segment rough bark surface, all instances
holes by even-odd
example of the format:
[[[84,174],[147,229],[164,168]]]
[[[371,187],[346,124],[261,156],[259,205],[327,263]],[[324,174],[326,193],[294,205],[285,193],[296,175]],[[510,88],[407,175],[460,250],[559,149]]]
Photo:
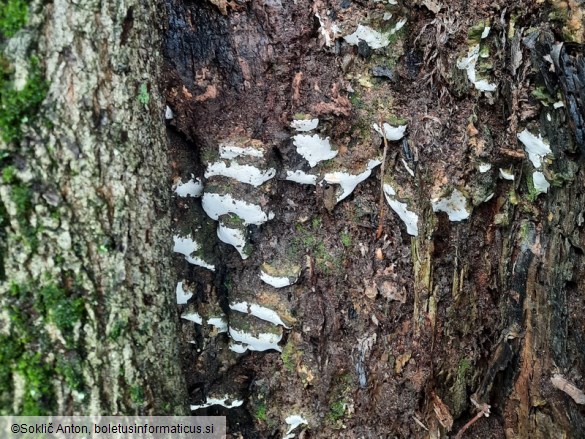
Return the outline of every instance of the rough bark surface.
[[[463,435],[476,438],[583,437],[585,410],[565,389],[584,389],[583,266],[582,132],[583,116],[583,6],[578,2],[405,1],[398,4],[351,1],[236,1],[184,2],[166,1],[169,20],[165,40],[167,102],[175,116],[169,122],[175,187],[191,178],[203,181],[203,194],[222,194],[254,201],[276,215],[263,225],[245,228],[252,255],[243,261],[237,251],[215,238],[216,223],[208,218],[198,198],[176,197],[173,224],[179,236],[196,236],[200,242],[199,257],[216,267],[213,272],[177,258],[176,271],[192,293],[183,314],[225,315],[229,335],[261,329],[261,323],[229,308],[244,298],[265,305],[277,303],[291,316],[278,351],[233,353],[229,336],[186,318],[182,326],[184,368],[194,413],[226,413],[234,437],[277,437],[288,433],[287,416],[304,416],[305,437],[443,437],[456,434],[486,403],[492,408],[490,417],[480,417]],[[212,176],[210,172],[228,142],[242,146],[261,145],[277,176],[257,189]],[[368,161],[382,156],[383,141],[371,127],[381,119],[394,125],[409,124],[405,141],[390,142],[384,177],[377,168],[349,197],[335,204],[340,188],[323,180],[332,172],[362,173]],[[290,125],[298,112],[320,119],[316,133],[331,140],[339,155],[312,168],[298,153]],[[381,180],[394,187],[396,199],[418,215],[418,235],[412,237],[401,220],[386,204],[381,237],[377,239]],[[272,291],[257,278],[263,263],[303,266],[297,284]],[[405,27],[389,36],[386,47],[377,48],[363,41],[354,46],[343,39],[362,24],[387,33],[406,17]],[[470,216],[452,221],[445,212],[433,212],[433,201],[450,197],[459,191]],[[526,129],[552,148],[537,164],[517,136]],[[288,170],[313,173],[322,184],[303,185],[286,180]],[[230,407],[199,408],[210,398],[223,396]],[[474,79],[464,61],[478,44]],[[541,177],[551,184],[545,193]]]
[[[161,21],[165,14],[150,1],[75,1],[32,2],[27,25],[3,43],[7,71],[13,81],[3,91],[20,88],[28,81],[44,82],[45,98],[35,113],[15,122],[22,134],[2,142],[3,185],[0,189],[0,212],[2,216],[3,266],[0,272],[2,413],[39,414],[180,414],[185,412],[185,395],[176,342],[176,312],[172,302],[172,278],[169,274],[169,197],[167,189],[168,164],[163,113],[157,82],[160,71]],[[40,73],[32,75],[31,56]]]

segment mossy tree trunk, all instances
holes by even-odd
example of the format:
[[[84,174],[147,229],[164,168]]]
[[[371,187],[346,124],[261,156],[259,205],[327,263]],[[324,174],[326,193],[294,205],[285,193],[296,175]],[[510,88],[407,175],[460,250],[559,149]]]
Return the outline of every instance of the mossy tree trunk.
[[[0,414],[184,414],[185,392],[176,342],[176,313],[173,303],[173,280],[169,270],[169,227],[168,162],[159,82],[162,11],[152,2],[123,1],[27,2],[8,0],[2,3],[2,51],[0,164],[3,172],[0,193]]]

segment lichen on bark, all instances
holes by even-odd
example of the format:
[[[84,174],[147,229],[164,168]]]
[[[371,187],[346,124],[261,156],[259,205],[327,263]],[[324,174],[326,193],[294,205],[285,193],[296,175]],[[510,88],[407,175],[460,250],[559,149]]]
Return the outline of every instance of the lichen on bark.
[[[159,188],[167,183],[166,139],[162,122],[163,109],[158,91],[160,28],[160,10],[150,3],[83,1],[73,11],[67,2],[57,0],[50,3],[32,2],[28,10],[29,22],[3,42],[2,121],[4,125],[1,147],[2,184],[0,194],[3,257],[0,284],[2,351],[0,376],[3,384],[0,410],[5,414],[183,414],[186,406],[175,338],[177,317],[173,307],[173,281],[168,272],[169,235],[168,194]]]

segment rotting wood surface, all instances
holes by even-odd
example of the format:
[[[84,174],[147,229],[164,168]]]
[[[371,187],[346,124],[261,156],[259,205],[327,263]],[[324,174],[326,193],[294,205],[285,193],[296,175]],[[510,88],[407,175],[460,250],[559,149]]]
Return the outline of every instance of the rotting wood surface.
[[[184,340],[184,368],[190,384],[192,404],[199,404],[207,395],[224,391],[245,401],[239,408],[210,408],[207,412],[227,414],[232,429],[250,437],[266,437],[286,431],[285,417],[295,413],[306,417],[309,437],[445,437],[456,432],[479,411],[470,400],[490,406],[491,414],[474,422],[462,437],[580,437],[585,430],[583,409],[550,382],[555,373],[563,373],[576,388],[583,388],[583,290],[581,133],[583,122],[583,29],[573,23],[583,12],[579,6],[547,2],[400,2],[396,4],[353,2],[166,2],[170,18],[165,41],[167,102],[175,115],[168,123],[177,179],[202,178],[225,139],[256,139],[269,150],[278,176],[265,186],[266,201],[276,218],[249,230],[253,256],[245,260],[220,241],[208,243],[208,256],[217,266],[214,275],[181,262],[176,268],[195,290],[190,309],[208,301],[229,304],[248,290],[258,291],[257,271],[262,262],[287,259],[304,266],[300,281],[281,292],[296,320],[284,336],[283,352],[249,352],[238,356],[225,350],[228,337],[210,335],[190,321],[183,324]],[[322,177],[326,172],[351,169],[356,174],[367,160],[381,155],[383,142],[371,127],[381,116],[392,125],[409,124],[405,142],[390,143],[385,181],[418,217],[418,236],[407,235],[403,221],[392,211],[384,216],[383,238],[376,240],[380,177],[378,169],[347,198],[331,208],[335,185],[303,185],[286,181],[286,171],[301,169]],[[316,133],[329,137],[339,153],[335,158],[312,169],[297,155],[290,123],[300,112],[320,119]],[[204,223],[212,232],[215,226],[200,208],[198,199],[177,199],[174,224],[184,232]],[[343,39],[361,24],[386,33],[401,19],[408,20],[384,48],[373,48],[363,41],[354,47]],[[471,215],[462,221],[450,221],[446,213],[433,212],[434,202],[459,190]],[[518,136],[525,129],[550,145],[551,152],[537,167]],[[478,43],[474,84],[464,60]],[[550,184],[547,193],[538,193],[543,185],[540,173]],[[228,323],[234,312],[224,307]]]

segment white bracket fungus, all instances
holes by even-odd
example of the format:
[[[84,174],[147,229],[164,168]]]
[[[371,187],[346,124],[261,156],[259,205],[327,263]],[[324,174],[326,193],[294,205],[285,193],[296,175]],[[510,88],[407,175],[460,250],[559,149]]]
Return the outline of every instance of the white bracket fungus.
[[[360,40],[365,42],[371,49],[379,49],[388,46],[390,43],[389,37],[395,33],[403,27],[407,20],[403,19],[396,23],[393,29],[388,32],[384,33],[379,32],[367,26],[359,24],[353,33],[344,37],[344,40],[351,45],[358,45]]]
[[[402,125],[395,127],[387,123],[383,123],[384,133],[382,133],[382,130],[378,124],[374,123],[372,126],[376,132],[381,135],[386,137],[387,140],[392,141],[396,141],[401,139],[404,137],[407,125]]]
[[[271,212],[266,213],[262,210],[261,206],[249,203],[245,201],[235,199],[229,194],[222,194],[206,192],[202,198],[202,206],[207,215],[214,220],[218,220],[221,215],[233,213],[242,219],[245,225],[253,224],[260,225],[273,218],[275,213]]]
[[[228,331],[228,326],[227,322],[224,317],[210,317],[206,322],[207,324],[215,327],[218,333],[223,333]],[[192,312],[181,315],[181,318],[185,320],[191,321],[197,324],[202,325],[205,323],[203,317],[199,313],[195,312]]]
[[[522,142],[529,157],[529,158],[536,169],[540,168],[542,160],[546,155],[552,154],[552,152],[549,145],[545,143],[540,135],[537,137],[530,132],[526,128],[520,133],[518,133],[517,138]]]
[[[337,203],[344,199],[354,191],[358,184],[362,182],[368,178],[375,167],[381,164],[381,160],[370,160],[365,171],[359,174],[355,175],[339,171],[325,174],[322,180],[330,184],[339,184],[342,189],[342,193],[337,196]]]
[[[226,224],[220,220],[218,224],[217,233],[218,238],[223,242],[227,244],[231,245],[236,248],[240,255],[243,260],[247,259],[249,255],[246,251],[247,240],[246,237],[246,229],[244,225],[242,228],[233,228]]]
[[[191,405],[190,407],[192,411],[209,407],[215,405],[220,405],[228,409],[241,406],[244,401],[230,398],[227,394],[223,398],[219,398],[207,397],[206,402],[200,405]]]
[[[290,126],[294,129],[299,132],[306,132],[311,131],[317,128],[320,119],[316,118],[314,119],[296,119],[291,122]]]
[[[261,280],[275,288],[281,288],[289,286],[293,284],[297,281],[300,274],[300,268],[296,267],[286,270],[279,270],[265,263],[260,267],[260,276]]]
[[[247,332],[230,327],[229,330],[229,334],[234,341],[242,344],[234,344],[230,345],[230,349],[236,352],[241,353],[245,352],[245,350],[258,351],[275,350],[281,352],[282,350],[278,343],[282,340],[282,335],[273,333],[259,333],[257,337]],[[241,349],[245,349],[242,352]]]
[[[183,287],[183,282],[178,282],[176,288],[176,297],[177,303],[178,305],[182,305],[187,304],[188,300],[193,296],[193,293],[189,291],[185,291]]]
[[[174,246],[173,251],[184,255],[186,260],[190,263],[210,270],[215,272],[215,266],[206,262],[201,258],[192,256],[193,253],[199,250],[200,246],[197,242],[192,239],[188,237],[182,237],[178,235],[173,236],[174,242]]]
[[[317,134],[309,135],[298,134],[298,135],[293,136],[293,142],[296,147],[299,154],[308,161],[311,167],[315,167],[317,163],[334,158],[338,153],[338,151],[332,149],[329,138],[323,139]]]
[[[489,171],[492,167],[493,166],[489,163],[480,163],[479,166],[479,172],[481,173],[485,173]]]
[[[293,431],[302,425],[308,425],[308,421],[304,417],[300,415],[289,415],[285,420],[286,424],[290,426],[289,427],[284,436],[283,439],[294,439],[295,435]]]
[[[546,179],[543,173],[538,171],[534,171],[532,176],[533,178],[533,185],[538,194],[543,193],[547,193],[550,186],[550,184]]]
[[[219,152],[220,150],[220,158],[225,159],[233,159],[239,157],[249,157],[264,158],[264,152],[259,149],[251,147],[241,147],[231,143],[225,143],[220,145]]]
[[[435,199],[431,201],[433,210],[435,212],[443,212],[447,213],[450,221],[459,221],[467,219],[470,215],[467,205],[467,200],[463,194],[458,190],[454,189],[449,198]]]
[[[207,179],[213,176],[222,176],[232,178],[240,182],[252,185],[252,186],[257,187],[276,176],[276,171],[273,167],[266,170],[262,170],[250,165],[241,165],[235,162],[231,162],[229,166],[223,161],[219,161],[208,165],[204,175]]]
[[[386,200],[390,206],[399,217],[405,224],[407,229],[407,233],[412,236],[418,236],[418,215],[413,212],[408,210],[407,204],[400,202],[395,199],[396,194],[393,188],[388,184],[384,184],[383,188]]]
[[[200,179],[193,180],[195,176],[191,175],[191,179],[184,184],[180,178],[173,186],[173,191],[180,197],[200,197],[203,192],[203,185]]]
[[[477,80],[476,75],[476,65],[479,57],[480,49],[480,45],[476,43],[469,51],[467,57],[461,59],[457,61],[457,67],[462,70],[466,70],[468,78],[474,85],[477,90],[485,92],[492,92],[496,90],[497,86],[496,84],[490,83],[486,80]]]
[[[508,170],[500,168],[499,170],[500,176],[501,178],[506,180],[513,181],[515,178],[513,173],[512,173]]]
[[[262,320],[278,325],[282,326],[288,329],[290,328],[282,320],[278,314],[272,309],[255,304],[250,304],[244,301],[245,302],[234,302],[229,305],[230,309],[236,311],[247,314],[250,314]]]
[[[316,185],[317,180],[318,176],[306,173],[300,169],[296,171],[287,171],[286,180],[291,181],[302,184],[307,184]]]

